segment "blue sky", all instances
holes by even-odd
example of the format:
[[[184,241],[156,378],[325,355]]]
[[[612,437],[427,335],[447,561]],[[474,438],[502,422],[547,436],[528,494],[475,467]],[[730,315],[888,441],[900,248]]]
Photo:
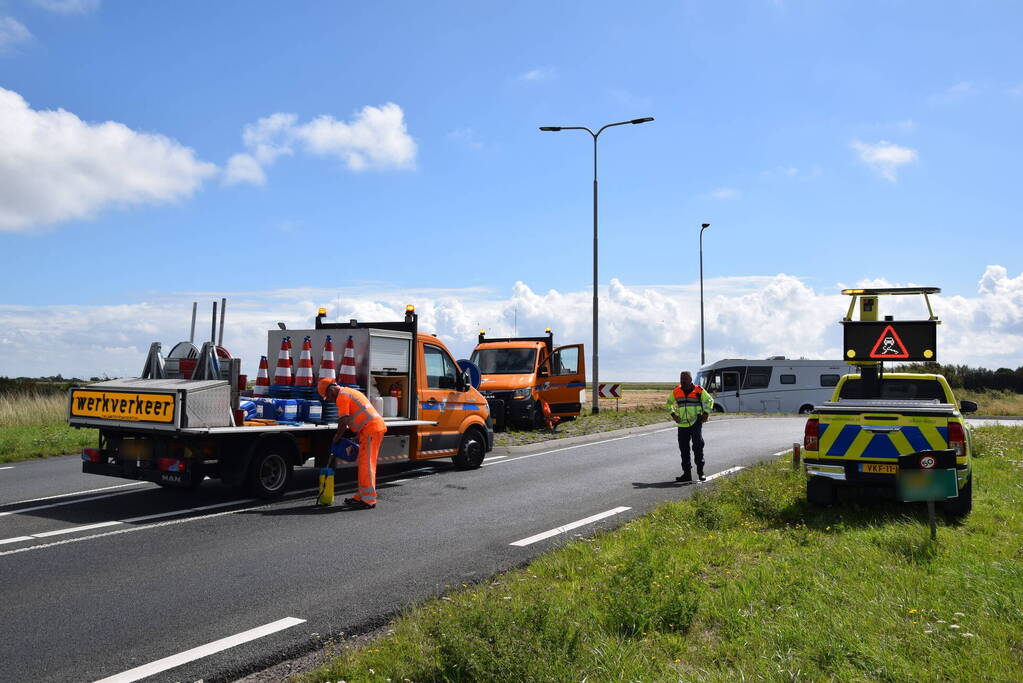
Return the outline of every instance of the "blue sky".
[[[254,318],[280,316],[287,307],[259,309],[260,292],[293,292],[295,316],[341,297],[341,315],[394,305],[410,296],[438,306],[437,328],[454,345],[471,345],[470,327],[506,325],[524,286],[547,301],[525,325],[565,319],[552,305],[551,290],[583,307],[590,287],[592,142],[583,132],[540,133],[540,125],[599,125],[649,115],[655,122],[609,129],[599,138],[601,286],[664,292],[687,322],[659,348],[665,366],[692,361],[692,287],[698,279],[698,224],[712,223],[705,235],[705,276],[728,308],[736,297],[763,295],[764,282],[793,277],[816,296],[830,297],[840,285],[871,280],[934,285],[976,304],[1001,292],[977,324],[985,334],[1023,333],[1019,172],[1023,80],[1018,3],[810,2],[491,3],[135,2],[104,0],[0,0],[0,216],[0,318],[30,337],[46,317],[101,310],[116,327],[117,311],[150,305],[186,319],[192,299],[226,294],[251,301]],[[768,347],[737,338],[742,330],[716,318],[716,351],[760,355]],[[964,345],[962,362],[1020,364],[1023,359],[1006,351],[973,357]],[[123,347],[143,356],[149,344],[126,332]],[[1002,267],[1001,285],[984,290],[989,265]],[[462,302],[472,313],[444,314],[445,301]],[[818,315],[831,325],[843,311],[823,309]],[[34,372],[13,360],[0,373]],[[804,353],[830,352],[830,337]]]

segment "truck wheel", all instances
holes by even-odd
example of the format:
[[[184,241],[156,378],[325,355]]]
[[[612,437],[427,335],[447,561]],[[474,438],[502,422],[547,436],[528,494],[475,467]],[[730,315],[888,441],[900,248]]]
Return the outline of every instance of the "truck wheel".
[[[807,480],[806,491],[807,501],[813,505],[824,506],[833,504],[836,500],[835,484],[830,480],[820,477],[812,477]]]
[[[948,516],[958,518],[964,517],[970,513],[972,509],[972,471],[965,485],[959,491],[958,497],[942,503],[942,509]]]
[[[485,438],[478,429],[471,428],[466,431],[462,438],[458,453],[451,458],[456,468],[463,470],[476,469],[480,467],[485,457]]]
[[[254,458],[248,474],[247,485],[248,490],[251,494],[264,499],[270,499],[280,497],[288,488],[292,474],[293,468],[284,448],[277,444],[271,443],[261,449]]]

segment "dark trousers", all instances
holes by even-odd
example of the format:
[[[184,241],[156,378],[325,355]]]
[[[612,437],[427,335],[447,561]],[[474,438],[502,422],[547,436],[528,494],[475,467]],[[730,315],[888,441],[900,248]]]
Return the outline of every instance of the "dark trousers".
[[[691,473],[690,450],[690,441],[692,444],[692,449],[697,469],[698,474],[702,474],[704,467],[704,441],[702,435],[702,422],[698,421],[694,425],[687,427],[677,427],[678,443],[680,451],[682,467],[685,474]]]

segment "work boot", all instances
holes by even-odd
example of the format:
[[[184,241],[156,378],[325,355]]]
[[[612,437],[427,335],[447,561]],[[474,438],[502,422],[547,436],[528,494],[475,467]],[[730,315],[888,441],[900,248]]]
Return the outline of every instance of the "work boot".
[[[375,505],[368,504],[362,500],[353,498],[345,498],[344,502],[347,507],[354,509],[374,509]]]
[[[691,483],[692,479],[691,472],[687,471],[680,476],[676,477],[675,481],[682,483]]]
[[[700,482],[706,481],[706,478],[702,467],[698,467],[697,470],[697,475]]]

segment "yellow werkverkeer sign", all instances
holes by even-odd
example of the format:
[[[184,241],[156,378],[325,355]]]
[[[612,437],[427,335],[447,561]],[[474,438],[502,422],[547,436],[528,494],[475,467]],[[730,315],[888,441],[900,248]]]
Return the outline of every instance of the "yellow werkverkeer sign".
[[[70,415],[76,417],[138,422],[139,421],[165,423],[173,423],[175,407],[174,395],[126,392],[100,391],[84,389],[72,390]]]

